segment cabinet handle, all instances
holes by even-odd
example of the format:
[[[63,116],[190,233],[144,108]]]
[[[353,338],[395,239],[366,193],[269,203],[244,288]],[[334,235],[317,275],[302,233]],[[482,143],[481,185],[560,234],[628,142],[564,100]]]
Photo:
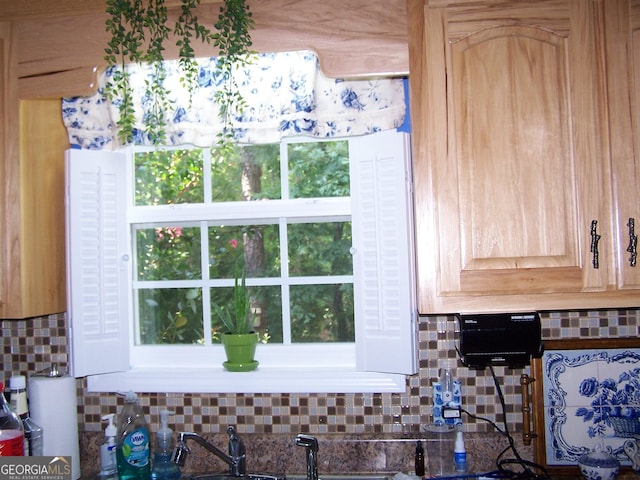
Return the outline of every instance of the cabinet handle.
[[[599,269],[599,257],[598,244],[601,238],[601,235],[597,234],[597,220],[592,220],[590,228],[591,240],[591,246],[590,250],[592,254],[592,264],[594,269]]]
[[[522,374],[520,379],[522,399],[522,405],[521,409],[523,416],[523,432],[522,436],[524,445],[531,445],[533,439],[539,437],[536,433],[531,431],[531,424],[530,417],[532,409],[530,405],[530,400],[529,385],[533,383],[536,379],[526,374]]]
[[[626,250],[631,254],[629,259],[629,263],[631,267],[635,267],[637,260],[637,247],[638,237],[635,233],[635,222],[634,218],[629,218],[627,225],[629,232],[629,245]]]

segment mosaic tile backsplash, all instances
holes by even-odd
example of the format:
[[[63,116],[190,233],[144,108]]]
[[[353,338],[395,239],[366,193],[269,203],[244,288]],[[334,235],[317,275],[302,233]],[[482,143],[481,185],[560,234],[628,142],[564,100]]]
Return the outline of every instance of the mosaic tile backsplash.
[[[253,434],[256,439],[271,435],[293,436],[300,432],[341,437],[359,435],[369,438],[419,438],[424,426],[431,422],[431,382],[437,379],[438,369],[448,362],[455,366],[455,376],[462,381],[463,408],[471,415],[463,414],[464,428],[473,444],[475,432],[480,437],[494,431],[489,421],[500,423],[504,421],[493,379],[489,370],[475,371],[462,366],[456,359],[455,345],[456,331],[453,316],[421,317],[419,333],[420,372],[407,379],[406,391],[401,394],[180,394],[167,393],[139,394],[140,401],[151,425],[159,425],[161,409],[169,408],[177,413],[171,418],[175,429],[194,431],[212,436],[224,431],[229,424],[236,425],[240,434]],[[67,361],[66,328],[66,314],[16,321],[1,321],[2,359],[2,381],[7,381],[12,372],[29,374],[47,367],[54,362],[64,367]],[[543,339],[639,336],[640,310],[608,311],[554,312],[541,314]],[[101,416],[119,410],[124,400],[114,394],[86,393],[84,379],[77,379],[79,432],[92,437],[92,444],[100,442]],[[512,370],[496,366],[495,373],[505,398],[507,423],[514,438],[522,429],[520,376],[524,373],[530,374],[529,368]]]

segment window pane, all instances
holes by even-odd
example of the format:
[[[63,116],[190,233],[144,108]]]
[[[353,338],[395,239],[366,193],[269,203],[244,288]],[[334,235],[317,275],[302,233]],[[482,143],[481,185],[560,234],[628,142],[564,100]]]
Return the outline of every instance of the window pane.
[[[246,270],[246,277],[276,277],[280,275],[280,254],[279,229],[278,225],[246,225],[242,226],[210,226],[209,231],[209,255],[210,279],[235,278],[237,267],[239,279],[245,266]]]
[[[149,152],[139,152],[135,154],[135,204],[143,206],[189,203],[204,203],[203,170],[203,152],[199,149],[192,150],[161,150]]]
[[[250,287],[251,301],[251,308],[255,315],[255,331],[259,332],[261,339],[268,338],[268,343],[282,343],[283,336],[282,321],[282,309],[281,288],[278,286],[270,286],[266,287]],[[221,308],[230,308],[233,304],[233,288],[213,288],[211,292],[212,316],[211,320],[212,330],[212,343],[220,343],[220,334],[225,331],[219,312]]]
[[[353,270],[353,262],[350,250],[352,243],[351,222],[333,222],[326,223],[292,224],[288,226],[289,240],[289,270],[291,276],[347,275],[351,275]]]
[[[288,145],[290,198],[333,197],[345,197],[350,195],[348,141],[333,141],[335,142],[301,143]]]
[[[279,145],[258,145],[242,147],[237,147],[232,150],[212,150],[212,202],[241,201],[281,198],[280,163]]]
[[[324,342],[355,342],[353,303],[353,286],[349,284],[337,284],[335,285],[308,285],[291,287],[291,334],[293,343]]]
[[[202,299],[202,292],[200,288],[182,289],[144,289],[138,291],[138,313],[140,332],[140,343],[144,345],[157,344],[203,344]]]
[[[195,227],[172,226],[140,229],[135,229],[136,249],[137,279],[143,281],[201,279],[200,229]]]

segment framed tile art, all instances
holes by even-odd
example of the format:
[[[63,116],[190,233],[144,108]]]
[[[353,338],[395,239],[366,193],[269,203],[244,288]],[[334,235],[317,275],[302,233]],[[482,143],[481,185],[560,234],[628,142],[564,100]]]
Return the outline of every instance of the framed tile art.
[[[544,342],[545,350],[542,357],[532,360],[533,391],[532,399],[534,430],[534,462],[561,471],[577,471],[577,458],[584,454],[599,448],[616,456],[623,466],[630,466],[630,461],[623,451],[623,443],[630,438],[640,437],[640,338],[621,338],[617,339],[583,339],[549,340]]]

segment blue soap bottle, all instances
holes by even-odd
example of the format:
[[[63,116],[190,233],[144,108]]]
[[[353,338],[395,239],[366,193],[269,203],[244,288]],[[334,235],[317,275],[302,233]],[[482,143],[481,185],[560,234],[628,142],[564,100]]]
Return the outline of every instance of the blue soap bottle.
[[[173,446],[173,432],[168,426],[168,416],[175,413],[164,409],[161,413],[161,427],[156,433],[156,446],[151,476],[151,480],[176,480],[181,478],[181,472],[178,465],[171,461]]]
[[[127,392],[125,399],[125,403],[118,417],[118,434],[116,451],[118,476],[120,480],[148,480],[151,472],[151,461],[149,435],[147,422],[138,401],[137,396],[134,392]]]

